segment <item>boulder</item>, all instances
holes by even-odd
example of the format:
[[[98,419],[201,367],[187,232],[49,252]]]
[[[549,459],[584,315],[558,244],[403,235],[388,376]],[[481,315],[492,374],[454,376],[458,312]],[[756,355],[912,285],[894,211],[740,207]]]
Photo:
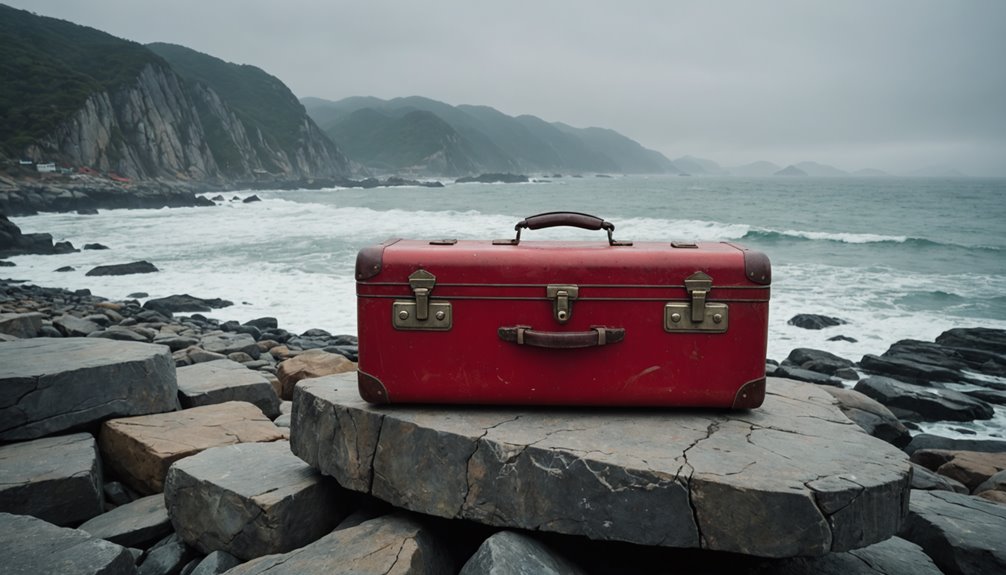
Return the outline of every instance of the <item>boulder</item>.
[[[131,548],[145,549],[169,535],[173,529],[166,509],[164,495],[157,494],[138,499],[95,517],[82,524],[79,528],[93,536]]]
[[[171,411],[177,408],[177,387],[174,363],[166,347],[151,344],[115,341],[97,338],[69,338],[63,339],[36,338],[0,344],[0,441],[12,441],[36,438],[99,422],[109,418]]]
[[[246,402],[227,402],[219,404],[196,407],[175,412],[111,420],[103,423],[99,437],[99,445],[104,462],[128,485],[142,495],[163,492],[163,481],[171,464],[178,460],[212,447],[249,442],[272,442],[283,438],[282,431],[267,418],[258,407]]]
[[[847,322],[839,318],[813,314],[798,314],[787,322],[788,324],[805,329],[818,330],[834,326],[847,324]]]
[[[236,352],[242,352],[246,353],[254,359],[258,358],[260,354],[257,344],[254,338],[247,334],[233,333],[216,333],[204,336],[201,340],[201,344],[204,350],[210,352],[225,355]]]
[[[42,326],[42,321],[45,316],[37,312],[31,312],[27,313],[0,313],[0,334],[7,334],[23,339],[36,337]]]
[[[85,276],[115,276],[137,274],[152,273],[160,271],[154,265],[146,261],[139,261],[123,264],[115,264],[98,266],[88,271]]]
[[[964,485],[958,481],[938,474],[921,465],[913,463],[913,472],[911,485],[912,489],[925,490],[941,490],[967,494],[971,491]]]
[[[228,553],[221,551],[214,551],[197,563],[196,567],[187,575],[219,575],[236,566],[242,562],[239,559]]]
[[[344,356],[319,350],[311,350],[282,361],[278,366],[276,375],[282,386],[281,398],[286,399],[291,399],[295,385],[301,380],[354,371],[356,370],[356,364],[350,361]]]
[[[967,395],[986,402],[998,405],[1006,405],[1006,391],[1002,390],[982,389],[970,390],[962,392]]]
[[[74,525],[103,513],[103,496],[100,463],[95,439],[88,432],[70,435],[46,438],[0,446],[0,511],[21,515],[30,515],[57,525]]]
[[[1001,491],[1006,492],[1006,471],[1000,470],[988,478],[973,490],[976,495],[986,491]]]
[[[839,378],[816,371],[790,366],[792,365],[781,365],[774,371],[773,376],[778,377],[785,378],[825,386],[830,386],[840,388],[844,386]]]
[[[918,545],[897,537],[893,537],[887,540],[861,549],[840,553],[832,553],[821,557],[784,559],[758,565],[746,570],[732,568],[736,561],[724,560],[724,573],[747,573],[751,575],[943,575],[942,572]]]
[[[106,250],[110,249],[109,247],[99,243],[88,243],[83,246],[82,250]]]
[[[74,574],[89,575],[132,575],[136,573],[133,556],[125,547],[92,536],[81,530],[59,527],[37,518],[0,512],[0,546],[3,550],[3,558],[0,571],[11,574],[52,575]]]
[[[260,317],[248,321],[241,325],[256,327],[261,330],[270,329],[278,329],[278,320],[274,317]]]
[[[952,438],[925,433],[921,433],[914,436],[911,441],[903,450],[910,455],[919,449],[934,449],[976,451],[987,453],[993,453],[1006,452],[1006,440]]]
[[[873,376],[858,382],[853,389],[874,399],[889,408],[894,415],[900,418],[922,421],[972,421],[978,419],[992,419],[995,410],[989,404],[952,390],[926,388],[901,382],[887,377]]]
[[[274,419],[280,415],[280,401],[269,380],[259,373],[229,359],[222,359],[178,368],[177,377],[179,396],[182,406],[186,408],[235,401],[244,401],[258,406],[268,418]]]
[[[936,382],[962,382],[971,380],[957,370],[920,362],[908,357],[880,356],[867,354],[860,361],[861,368],[872,373],[919,385],[927,385]]]
[[[737,412],[682,410],[582,410],[503,407],[446,410],[431,406],[378,407],[360,400],[354,373],[300,381],[294,395],[291,446],[294,453],[347,488],[367,493],[397,506],[442,517],[474,520],[491,525],[571,534],[648,545],[701,548],[772,557],[816,555],[862,547],[890,537],[897,531],[907,506],[911,466],[902,451],[865,433],[840,412],[831,396],[815,386],[769,378],[767,399],[760,409]]]
[[[899,447],[903,447],[910,442],[911,436],[908,430],[890,410],[875,400],[859,392],[843,388],[825,387],[824,389],[836,399],[842,412],[853,421],[871,435]]]
[[[53,324],[65,337],[85,337],[94,332],[104,329],[94,322],[71,315],[63,315],[53,320]]]
[[[1006,491],[991,490],[987,490],[977,494],[977,497],[1002,505],[1006,505]]]
[[[307,573],[351,573],[355,575],[446,575],[455,571],[445,545],[434,536],[429,529],[410,516],[399,514],[372,519],[355,527],[334,531],[313,543],[285,554],[269,555],[247,562],[228,571],[226,575],[303,575]]]
[[[233,305],[233,302],[217,298],[209,299],[204,299],[192,296],[188,294],[182,294],[180,295],[173,295],[161,298],[150,299],[143,304],[143,308],[156,311],[165,315],[168,315],[179,312],[192,312],[209,311]]]
[[[854,367],[854,362],[825,351],[806,348],[797,348],[792,350],[787,358],[791,363],[804,369],[830,375],[835,375],[840,370]]]
[[[221,550],[245,560],[270,554],[287,552],[310,543],[329,533],[348,512],[347,498],[333,480],[322,475],[291,453],[287,441],[270,443],[251,443],[212,448],[177,462],[168,470],[164,496],[174,529],[186,542],[204,553]],[[206,509],[215,509],[218,513],[208,514]]]
[[[173,533],[160,541],[149,550],[141,559],[138,565],[137,575],[168,575],[180,572],[185,565],[196,556],[195,552],[184,542],[178,534]]]
[[[120,341],[128,341],[144,343],[151,341],[147,337],[135,330],[127,327],[119,326],[112,326],[106,329],[89,333],[86,337],[95,338],[99,338],[110,339]]]
[[[912,461],[924,466],[940,475],[956,480],[966,486],[969,492],[977,493],[976,488],[996,473],[1006,470],[1006,453],[986,453],[970,451],[930,450],[917,450],[911,456]]]
[[[508,573],[546,575],[583,575],[584,571],[550,548],[529,536],[511,531],[501,531],[486,539],[471,558],[464,565],[458,575],[500,575]]]
[[[936,343],[947,347],[959,349],[974,349],[1002,353],[1006,350],[1006,330],[990,328],[953,328],[943,333],[935,339]]]
[[[976,497],[943,491],[912,491],[909,513],[899,536],[918,544],[943,572],[948,575],[1006,572],[1006,540],[1003,536],[1006,531],[1006,507]]]

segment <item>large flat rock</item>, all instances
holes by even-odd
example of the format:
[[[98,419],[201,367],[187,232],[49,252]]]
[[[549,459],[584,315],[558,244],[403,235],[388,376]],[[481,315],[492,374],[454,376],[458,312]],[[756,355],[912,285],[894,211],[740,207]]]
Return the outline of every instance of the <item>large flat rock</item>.
[[[961,575],[975,573],[1006,573],[1006,506],[963,494],[940,491],[912,491],[910,512],[900,536],[919,545],[943,572],[949,575]]]
[[[280,415],[280,400],[270,381],[259,372],[249,369],[237,362],[227,359],[221,359],[177,368],[177,378],[180,399],[183,407],[193,407],[221,403],[228,401],[245,401],[257,405],[270,419],[274,419]]]
[[[284,439],[283,431],[272,423],[256,405],[245,402],[227,402],[218,404],[196,407],[175,412],[109,420],[103,424],[99,436],[99,446],[104,462],[119,475],[126,484],[144,495],[162,492],[164,479],[171,463],[213,447],[249,442],[269,442]]]
[[[175,367],[168,348],[157,345],[92,338],[34,338],[0,344],[0,441],[16,441],[41,437],[99,422],[109,418],[174,411],[178,405]]]
[[[765,405],[752,411],[592,409],[471,408],[424,406],[372,406],[359,398],[355,374],[341,374],[299,382],[295,394],[290,446],[294,453],[347,488],[368,493],[400,507],[442,517],[470,519],[491,525],[571,534],[657,546],[701,548],[769,557],[811,556],[863,547],[895,535],[907,511],[911,468],[906,455],[887,443],[871,437],[842,414],[831,395],[811,385],[771,378]]]
[[[125,547],[94,537],[80,530],[58,527],[37,518],[0,512],[0,545],[2,560],[0,564],[0,573],[10,574],[53,575],[77,574],[82,575],[132,575],[136,573],[133,556]]]
[[[102,473],[95,440],[88,432],[63,436],[46,438],[0,446],[0,511],[21,515],[29,515],[57,525],[74,525],[103,513]]]
[[[146,549],[172,532],[172,527],[167,511],[163,495],[158,494],[141,498],[93,518],[83,524],[78,528],[96,537],[131,548]]]
[[[202,552],[225,551],[241,559],[247,560],[264,555],[287,552],[315,541],[332,530],[348,512],[349,506],[345,492],[330,478],[324,476],[293,455],[286,441],[270,443],[248,443],[209,449],[175,463],[168,471],[164,496],[174,529],[189,544]]]

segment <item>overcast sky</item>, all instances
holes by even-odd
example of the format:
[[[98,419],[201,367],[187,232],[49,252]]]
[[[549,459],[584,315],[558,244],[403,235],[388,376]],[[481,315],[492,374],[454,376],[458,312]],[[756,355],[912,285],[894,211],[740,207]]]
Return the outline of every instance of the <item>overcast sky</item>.
[[[1006,175],[1006,0],[691,1],[646,0],[586,1],[371,0],[367,1],[293,0],[0,0],[13,6],[87,25],[133,41],[177,43],[235,63],[252,64],[282,79],[296,95],[334,99],[359,95],[387,98],[420,95],[450,103],[490,105],[509,115],[529,114],[579,127],[609,127],[673,158],[688,154],[713,159],[728,167],[762,159],[784,165],[810,159],[848,170],[875,168],[900,173],[928,166],[954,167],[970,175]]]

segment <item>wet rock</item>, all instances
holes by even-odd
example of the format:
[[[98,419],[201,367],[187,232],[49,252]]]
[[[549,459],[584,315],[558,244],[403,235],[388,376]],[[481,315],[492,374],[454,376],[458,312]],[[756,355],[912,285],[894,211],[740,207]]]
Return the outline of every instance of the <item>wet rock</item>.
[[[854,362],[825,351],[806,348],[797,348],[792,350],[787,358],[791,363],[803,369],[825,374],[830,375],[835,375],[840,370],[854,367]]]
[[[541,530],[649,545],[695,547],[771,557],[815,555],[861,547],[886,539],[897,531],[907,504],[910,465],[903,452],[869,436],[840,412],[831,396],[814,386],[770,378],[766,403],[759,409],[743,412],[605,410],[594,411],[493,408],[444,410],[428,406],[396,406],[394,410],[370,405],[359,398],[355,374],[342,374],[299,382],[294,397],[291,446],[296,455],[350,489],[368,493],[397,506],[441,517],[469,519],[496,526]]]
[[[173,531],[168,515],[163,495],[158,494],[145,497],[118,507],[106,513],[97,516],[80,525],[80,529],[96,537],[116,543],[125,547],[145,549],[167,536]]]
[[[254,338],[247,334],[229,333],[217,333],[204,336],[201,340],[202,346],[206,351],[225,355],[236,352],[242,352],[246,353],[254,359],[258,358],[260,354],[257,344]]]
[[[226,575],[302,575],[306,573],[351,573],[355,575],[384,575],[394,573],[414,575],[437,575],[453,573],[454,568],[444,544],[433,535],[430,530],[410,516],[400,514],[373,519],[355,527],[334,531],[311,544],[289,553],[265,556],[245,563],[228,571]]]
[[[1006,539],[1002,536],[1006,531],[1006,507],[976,497],[943,491],[912,491],[909,514],[899,536],[920,545],[946,575],[1006,572]]]
[[[165,315],[181,312],[190,312],[209,311],[227,307],[233,305],[233,302],[217,298],[209,299],[200,298],[186,294],[174,295],[161,298],[149,299],[143,304],[143,308],[153,310],[161,313]]]
[[[45,317],[42,313],[35,312],[27,313],[0,313],[0,334],[7,334],[19,338],[32,338],[37,336],[42,327],[42,322]]]
[[[136,573],[132,554],[124,547],[89,535],[81,530],[58,527],[37,518],[0,512],[0,546],[3,550],[3,560],[0,571],[13,574],[66,574],[99,575],[132,575]]]
[[[291,400],[294,387],[301,380],[352,371],[356,370],[356,364],[350,361],[342,355],[329,353],[321,350],[311,350],[279,363],[276,374],[282,386],[281,398]]]
[[[839,318],[813,314],[799,314],[788,320],[788,324],[805,329],[818,330],[833,326],[842,325],[847,322]]]
[[[63,266],[61,267],[56,269],[53,271],[60,273],[70,272],[75,271],[75,268],[71,266]]]
[[[1006,452],[1006,440],[992,440],[952,438],[925,433],[921,433],[914,436],[911,441],[903,450],[910,455],[921,449],[936,449],[966,451],[977,451],[987,453],[995,453]]]
[[[258,196],[253,194],[253,195],[247,197],[242,200],[242,202],[247,204],[248,203],[260,202],[261,200]]]
[[[97,243],[88,243],[83,246],[82,250],[108,250],[109,248],[103,244]]]
[[[824,386],[843,387],[841,380],[835,377],[816,371],[795,367],[788,365],[781,365],[773,373],[774,377],[786,378]]]
[[[145,261],[139,261],[123,264],[115,264],[98,266],[88,271],[85,276],[113,276],[150,273],[159,272],[158,268],[149,262]]]
[[[559,554],[542,543],[526,535],[510,531],[501,531],[486,539],[473,556],[465,564],[458,575],[488,575],[510,573],[521,573],[547,575],[583,575],[584,571]]]
[[[229,359],[222,359],[178,368],[177,373],[179,396],[182,406],[186,408],[223,403],[229,401],[244,401],[258,406],[268,418],[275,419],[280,413],[279,409],[280,401],[268,379],[259,373]]]
[[[171,534],[160,541],[145,554],[138,565],[137,575],[169,575],[173,573],[179,573],[182,567],[188,563],[195,556],[195,552],[184,542],[178,534]]]
[[[956,370],[920,362],[910,357],[879,356],[868,354],[860,360],[860,366],[866,371],[910,383],[921,385],[927,385],[936,382],[956,382],[969,381],[969,379]]]
[[[221,404],[202,406],[175,412],[111,420],[103,423],[99,437],[99,445],[104,461],[129,486],[143,495],[163,492],[163,481],[171,464],[178,460],[212,447],[248,442],[269,442],[283,439],[283,434],[256,406],[245,402],[229,402]]]
[[[114,417],[173,411],[177,405],[177,389],[174,364],[166,348],[154,345],[93,338],[33,338],[0,345],[0,440],[9,441],[36,438],[95,423]]]
[[[978,419],[991,419],[995,412],[989,404],[952,390],[924,388],[885,377],[875,376],[859,381],[853,389],[874,399],[889,408],[894,415],[900,418],[924,421],[972,421]]]
[[[88,432],[63,436],[46,438],[0,446],[0,511],[21,515],[30,515],[57,525],[74,525],[103,513],[103,494],[101,486],[101,467],[94,438]]]
[[[899,447],[903,447],[909,443],[911,439],[910,432],[892,412],[880,403],[859,392],[842,388],[826,387],[825,390],[838,400],[839,406],[844,414],[871,435]]]
[[[287,552],[310,543],[329,533],[348,512],[347,498],[334,481],[320,474],[290,452],[288,442],[281,441],[273,443],[242,444],[209,449],[175,463],[168,472],[164,495],[174,528],[189,544],[205,553],[222,550],[244,560],[270,554]],[[205,513],[208,508],[217,509],[222,516]]]

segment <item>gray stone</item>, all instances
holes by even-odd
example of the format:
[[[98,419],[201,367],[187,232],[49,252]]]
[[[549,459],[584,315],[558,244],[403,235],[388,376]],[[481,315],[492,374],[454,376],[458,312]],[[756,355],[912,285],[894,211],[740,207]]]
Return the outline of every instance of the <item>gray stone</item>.
[[[202,347],[207,351],[224,355],[236,352],[242,352],[246,353],[254,359],[257,359],[261,353],[254,338],[248,334],[238,333],[218,333],[204,336],[201,340]]]
[[[175,410],[177,405],[177,387],[174,363],[167,348],[157,345],[88,338],[36,338],[0,344],[0,441],[14,441],[36,438],[99,422],[112,417],[157,413]]]
[[[996,491],[1006,491],[1006,470],[995,473],[977,487],[975,488],[974,493],[979,494],[985,491],[995,490]]]
[[[860,549],[842,553],[834,553],[819,557],[786,559],[759,565],[755,568],[745,571],[730,570],[730,572],[745,572],[753,575],[943,575],[941,571],[919,546],[898,537],[893,537],[885,541]]]
[[[91,536],[80,530],[58,527],[37,518],[0,512],[0,547],[3,558],[0,564],[0,571],[6,575],[132,575],[136,573],[133,557],[129,550],[119,545]]]
[[[31,312],[29,313],[4,313],[0,314],[0,333],[14,336],[23,339],[36,337],[42,326],[42,321],[45,316],[37,312]]]
[[[995,410],[987,403],[952,390],[926,388],[880,376],[875,376],[859,381],[853,389],[874,399],[887,407],[898,417],[912,420],[931,421],[972,421],[978,419],[992,419]]]
[[[911,436],[909,431],[891,411],[879,402],[859,392],[843,388],[825,387],[824,389],[838,400],[840,408],[844,414],[871,435],[899,447],[903,447],[911,441]]]
[[[968,381],[967,377],[957,370],[916,361],[904,356],[879,356],[867,354],[860,361],[860,366],[865,370],[885,376],[893,377],[906,382],[918,384],[930,384],[934,382],[955,382]]]
[[[93,518],[83,524],[78,528],[94,536],[128,547],[145,549],[172,533],[172,529],[162,493],[141,498]]]
[[[912,464],[913,470],[911,488],[919,490],[937,490],[948,491],[968,494],[969,490],[965,485],[954,479],[940,475],[918,464]]]
[[[158,268],[149,262],[143,261],[137,261],[124,264],[115,264],[98,266],[88,271],[85,276],[113,276],[148,273],[159,272]]]
[[[182,350],[195,345],[199,343],[199,339],[194,337],[182,336],[167,336],[155,338],[154,342],[158,344],[168,346],[172,352]]]
[[[228,571],[226,575],[303,575],[309,573],[340,573],[358,575],[447,575],[455,572],[444,545],[425,527],[411,516],[394,515],[373,519],[355,527],[334,531],[311,544],[285,554],[269,555],[247,562]]]
[[[332,530],[348,512],[346,498],[335,482],[317,472],[291,453],[287,441],[273,443],[243,444],[208,449],[194,456],[177,461],[168,471],[164,494],[172,524],[186,542],[205,553],[222,550],[245,560],[268,554],[287,552],[316,540]]]
[[[542,543],[528,536],[510,531],[501,531],[486,539],[471,558],[464,565],[458,575],[505,575],[509,574],[562,575],[580,575],[585,572],[568,560]]]
[[[910,455],[920,449],[937,449],[994,453],[1006,452],[1006,440],[995,440],[951,438],[932,434],[923,433],[914,436],[909,444],[903,450]]]
[[[912,491],[910,510],[900,536],[921,546],[941,570],[948,575],[983,573],[1002,573],[1006,570],[1006,507],[976,497],[943,491]]]
[[[256,405],[272,420],[280,415],[280,400],[269,380],[259,373],[229,359],[223,359],[177,368],[177,381],[181,405],[186,408],[232,401],[245,401]]]
[[[120,341],[145,342],[150,342],[148,338],[134,330],[127,327],[119,326],[113,326],[106,329],[92,332],[85,336],[91,338],[99,338],[110,339]]]
[[[71,337],[85,337],[91,333],[98,331],[102,329],[98,324],[89,320],[70,315],[63,315],[53,320],[53,324],[64,336]]]
[[[194,551],[175,533],[164,538],[153,547],[142,557],[137,570],[137,575],[168,575],[179,572],[183,566],[189,562],[195,555]]]
[[[0,511],[23,515],[30,515],[57,525],[73,525],[103,513],[103,496],[100,464],[96,442],[90,434],[79,433],[71,435],[46,438],[0,446]]]
[[[843,387],[841,380],[836,377],[819,372],[792,366],[782,365],[775,370],[773,375],[776,377],[786,378],[809,383],[826,386]]]
[[[787,359],[795,365],[808,370],[831,375],[835,375],[837,371],[843,368],[850,368],[854,366],[854,362],[825,351],[806,348],[796,348],[791,351]]]
[[[219,575],[240,564],[242,561],[232,555],[223,551],[214,551],[201,560],[195,568],[191,571],[189,575]]]
[[[125,485],[117,481],[111,481],[104,484],[103,489],[106,505],[110,504],[116,506],[126,505],[137,499]]]
[[[300,381],[295,394],[291,438],[293,453],[349,489],[368,493],[397,506],[441,517],[470,519],[491,525],[582,535],[595,539],[619,540],[648,545],[702,548],[773,557],[816,555],[862,547],[895,534],[907,509],[910,464],[903,452],[866,434],[839,411],[832,396],[814,386],[770,378],[765,404],[757,410],[732,412],[689,410],[582,410],[511,408],[443,408],[431,406],[372,406],[359,398],[355,374],[350,373]]]

